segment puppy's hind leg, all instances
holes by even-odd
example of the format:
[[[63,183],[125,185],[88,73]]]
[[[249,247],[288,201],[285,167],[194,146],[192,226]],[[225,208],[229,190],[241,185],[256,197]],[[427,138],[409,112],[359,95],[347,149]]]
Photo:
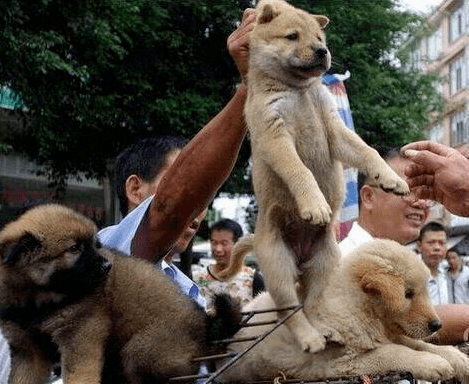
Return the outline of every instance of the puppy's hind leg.
[[[266,284],[267,289],[271,295],[277,307],[282,308],[299,305],[300,304],[296,290],[296,283],[298,279],[298,270],[295,263],[295,257],[290,249],[285,245],[280,234],[273,229],[263,231],[259,226],[256,228],[255,243],[255,253]],[[287,320],[286,325],[292,331],[301,347],[304,351],[313,353],[324,349],[325,345],[325,338],[319,334],[307,319],[303,310],[300,310]]]
[[[304,295],[304,310],[310,320],[314,318],[315,311],[327,285],[333,270],[340,261],[340,251],[334,237],[334,235],[330,229],[326,229],[325,233],[315,240],[314,253],[312,257],[301,276],[301,282]]]

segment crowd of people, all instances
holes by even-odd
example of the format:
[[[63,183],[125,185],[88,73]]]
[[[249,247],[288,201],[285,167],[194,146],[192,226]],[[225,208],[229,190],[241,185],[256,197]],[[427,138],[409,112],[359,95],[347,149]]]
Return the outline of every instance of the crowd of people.
[[[263,278],[258,270],[247,265],[243,265],[238,273],[230,279],[225,279],[219,276],[220,272],[230,265],[234,245],[243,234],[243,230],[239,223],[231,219],[221,219],[213,224],[209,230],[209,236],[212,256],[216,263],[208,265],[205,269],[193,273],[193,279],[201,287],[202,293],[209,303],[215,294],[226,293],[230,295],[239,304],[243,306],[248,303],[259,293],[264,290]]]
[[[131,255],[149,260],[174,279],[184,292],[206,309],[206,299],[214,292],[228,292],[243,305],[264,289],[262,279],[257,270],[246,266],[232,281],[225,281],[217,276],[217,271],[223,269],[229,261],[234,244],[242,234],[238,223],[227,220],[214,224],[210,229],[211,249],[216,262],[192,280],[178,269],[172,261],[175,255],[185,250],[197,231],[214,196],[233,168],[240,146],[246,135],[243,108],[246,97],[246,86],[241,82],[232,98],[223,110],[190,141],[173,137],[161,137],[142,140],[125,150],[117,159],[116,172],[117,189],[123,218],[119,224],[101,230],[98,236],[103,244]],[[343,258],[360,245],[375,238],[388,238],[404,244],[417,240],[419,253],[431,271],[429,290],[443,324],[437,342],[451,344],[462,342],[469,325],[469,270],[455,249],[446,250],[446,229],[434,223],[426,224],[432,202],[437,201],[454,214],[469,217],[469,160],[456,150],[440,144],[425,141],[410,144],[400,149],[382,155],[397,173],[407,179],[412,192],[405,196],[398,196],[381,190],[363,175],[359,176],[359,215],[347,236],[339,245]],[[248,68],[249,31],[253,28],[255,17],[254,9],[246,9],[240,26],[229,36],[227,45],[240,73],[241,79],[245,78]],[[446,257],[448,267],[443,270],[441,261]],[[2,383],[7,381],[0,377]]]

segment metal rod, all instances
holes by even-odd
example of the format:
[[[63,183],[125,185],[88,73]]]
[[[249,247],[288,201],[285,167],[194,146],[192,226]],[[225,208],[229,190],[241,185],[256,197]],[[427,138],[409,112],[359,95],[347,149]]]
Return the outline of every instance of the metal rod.
[[[276,325],[270,330],[259,336],[254,343],[245,350],[237,355],[226,363],[211,375],[208,379],[204,384],[208,384],[213,383],[216,378],[228,368],[231,366],[242,357],[246,354],[256,345],[266,338],[272,332],[283,324],[292,316],[297,312],[302,309],[303,305],[299,305],[295,307],[294,306],[292,312],[281,319],[278,320]],[[263,313],[260,311],[256,313]]]
[[[192,359],[192,362],[201,362],[211,360],[215,360],[225,358],[232,357],[236,356],[236,353],[223,353],[225,354],[221,354],[206,356],[200,357]]]

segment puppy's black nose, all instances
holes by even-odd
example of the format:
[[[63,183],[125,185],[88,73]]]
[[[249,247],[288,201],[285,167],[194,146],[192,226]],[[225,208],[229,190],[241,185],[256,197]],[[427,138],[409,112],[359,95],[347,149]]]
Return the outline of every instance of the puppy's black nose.
[[[324,58],[327,54],[327,49],[323,48],[316,48],[315,50],[315,54],[317,58]]]
[[[439,330],[442,326],[441,321],[439,319],[435,319],[429,322],[429,328],[431,332],[435,332]]]

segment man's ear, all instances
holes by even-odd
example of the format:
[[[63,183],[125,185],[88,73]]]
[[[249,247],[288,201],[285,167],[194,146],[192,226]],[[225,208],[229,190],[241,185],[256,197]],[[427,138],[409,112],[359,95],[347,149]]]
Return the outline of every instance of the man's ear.
[[[129,206],[138,206],[145,197],[144,192],[142,189],[143,184],[143,180],[137,175],[133,174],[127,178],[125,185],[125,191]]]
[[[374,193],[373,189],[375,189],[371,186],[366,184],[364,185],[363,185],[360,191],[360,194],[361,204],[365,206],[368,204],[371,204],[373,195]]]

